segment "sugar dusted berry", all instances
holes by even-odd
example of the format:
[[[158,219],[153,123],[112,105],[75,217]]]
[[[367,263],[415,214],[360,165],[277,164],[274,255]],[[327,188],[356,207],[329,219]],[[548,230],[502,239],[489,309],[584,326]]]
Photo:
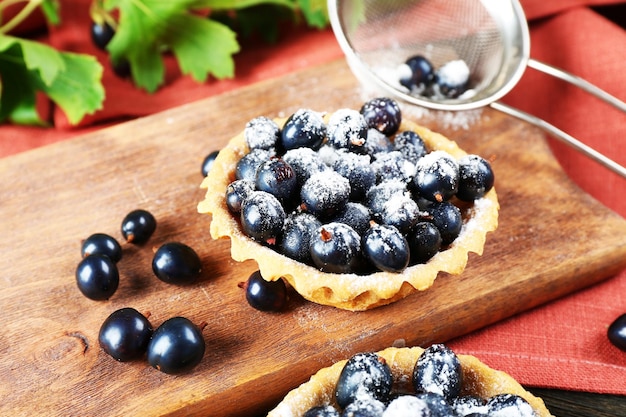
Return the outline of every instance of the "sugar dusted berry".
[[[369,128],[374,128],[386,135],[391,135],[396,133],[400,126],[402,119],[402,115],[401,110],[397,102],[393,99],[386,97],[381,97],[372,99],[364,103],[360,110],[360,112],[365,119]]]
[[[227,187],[226,192],[226,204],[230,212],[236,214],[240,213],[242,204],[245,199],[251,192],[255,190],[254,182],[250,180],[244,179],[232,181]]]
[[[259,116],[249,121],[246,125],[244,131],[244,138],[247,144],[250,149],[273,149],[277,147],[277,143],[280,137],[280,127],[271,119],[264,116]]]
[[[457,162],[451,155],[444,151],[433,151],[417,161],[415,174],[413,182],[419,196],[431,201],[436,202],[446,201],[452,198],[456,193],[458,189],[459,179],[459,167]]]
[[[313,175],[306,181],[301,190],[300,195],[304,209],[321,219],[327,219],[339,213],[345,206],[349,199],[351,188],[348,180],[334,171],[323,171]]]
[[[320,147],[327,133],[327,128],[320,113],[309,109],[299,109],[289,117],[282,128],[281,141],[282,148],[286,150],[302,147],[307,147],[316,150]]]
[[[380,270],[394,272],[401,272],[407,267],[410,259],[409,245],[406,239],[395,227],[386,225],[374,225],[363,235],[363,251],[367,259]]]
[[[480,156],[471,154],[473,155],[467,155],[459,159],[458,163],[459,167],[459,184],[456,196],[461,200],[470,202],[482,197],[493,187],[495,179],[493,171],[489,162]]]
[[[393,383],[393,378],[390,367],[383,358],[374,353],[360,353],[351,357],[346,363],[341,372],[336,385],[335,396],[338,405],[343,408],[347,406],[358,398],[369,397],[379,401],[386,402],[390,395]]]
[[[462,387],[463,379],[461,364],[455,353],[444,345],[440,344],[436,344],[429,347],[420,355],[414,369],[413,376],[413,382],[416,392],[432,393],[440,395],[447,400],[458,396]]]
[[[365,153],[365,145],[369,128],[365,119],[362,114],[355,110],[344,108],[337,111],[331,115],[328,124],[328,143],[332,146],[338,149],[347,149],[353,152],[361,153]]]
[[[361,238],[352,228],[342,223],[333,222],[323,225],[315,231],[311,239],[310,246],[311,256],[315,265],[323,272],[338,273],[350,273],[355,271],[358,267],[361,260]]]
[[[273,157],[260,165],[257,169],[255,183],[256,190],[268,192],[276,197],[282,203],[290,201],[292,197],[298,191],[296,174],[292,167],[283,159],[278,157]]]
[[[283,224],[286,216],[283,208],[279,200],[271,194],[263,191],[253,191],[243,202],[240,215],[242,227],[247,236],[261,243],[274,244],[282,232]]]

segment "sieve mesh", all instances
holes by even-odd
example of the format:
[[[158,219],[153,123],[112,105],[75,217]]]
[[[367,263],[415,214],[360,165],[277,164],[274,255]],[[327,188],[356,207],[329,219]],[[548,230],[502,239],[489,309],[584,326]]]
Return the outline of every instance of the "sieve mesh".
[[[508,1],[497,0],[336,0],[335,5],[337,13],[333,28],[344,40],[342,47],[368,71],[390,87],[408,94],[407,90],[399,84],[396,69],[412,55],[423,55],[437,67],[456,59],[463,59],[471,70],[470,84],[474,94],[471,98],[449,100],[475,102],[482,100],[494,100],[507,83],[516,81],[525,67],[524,38],[519,20]],[[420,100],[433,101],[421,96]],[[439,102],[448,100],[436,98]]]

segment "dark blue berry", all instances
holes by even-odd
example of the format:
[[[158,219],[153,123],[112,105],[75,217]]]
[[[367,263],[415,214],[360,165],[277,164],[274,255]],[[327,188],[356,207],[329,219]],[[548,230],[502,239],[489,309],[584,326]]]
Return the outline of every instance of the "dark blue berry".
[[[463,379],[461,364],[458,358],[454,352],[442,344],[434,344],[426,349],[419,357],[413,372],[413,386],[417,393],[432,393],[440,395],[447,400],[458,396],[462,387]]]
[[[333,169],[342,176],[348,179],[351,189],[349,198],[354,201],[359,201],[364,199],[367,192],[376,182],[376,173],[372,165],[370,156],[357,154],[352,152],[343,151],[339,151],[333,165]]]
[[[457,161],[445,151],[433,151],[417,161],[415,174],[413,183],[419,196],[428,200],[435,202],[447,201],[455,195],[458,189],[459,177],[459,167]]]
[[[91,28],[90,33],[93,44],[98,48],[105,51],[107,46],[115,34],[115,30],[109,23],[105,22],[97,23],[99,22],[91,22]]]
[[[246,235],[256,241],[274,245],[281,234],[284,221],[286,217],[285,212],[279,200],[271,194],[263,191],[252,191],[244,201],[241,210],[240,216],[242,228]]]
[[[440,394],[433,392],[423,392],[416,395],[417,398],[423,400],[426,404],[429,411],[428,416],[431,417],[452,417],[456,416],[453,409],[445,397]]]
[[[386,135],[390,135],[395,134],[398,130],[402,121],[401,109],[396,101],[387,97],[382,97],[378,98],[372,99],[363,104],[360,110],[360,112],[364,117],[369,128],[374,128]]]
[[[396,227],[401,233],[406,234],[418,222],[420,215],[420,211],[417,203],[412,199],[410,195],[402,193],[396,193],[390,197],[388,201],[383,205],[383,209],[380,215],[380,220],[383,224]]]
[[[263,149],[268,150],[276,148],[280,137],[280,128],[273,120],[261,115],[249,121],[246,125],[244,131],[244,139],[249,149]]]
[[[485,159],[477,155],[468,155],[459,159],[458,163],[459,167],[459,183],[456,195],[460,200],[470,202],[483,197],[493,187],[495,179],[493,171],[489,162]]]
[[[609,340],[613,345],[621,350],[626,351],[626,313],[620,316],[612,322],[608,329],[607,333]]]
[[[362,114],[355,110],[349,109],[341,109],[333,113],[329,119],[327,128],[328,132],[328,143],[332,146],[338,149],[346,149],[353,152],[360,153],[365,153],[366,150],[365,145],[369,129],[367,123]]]
[[[279,311],[283,309],[287,302],[287,291],[285,283],[282,279],[272,281],[268,281],[264,279],[259,271],[254,271],[243,285],[244,290],[245,288],[246,299],[250,306],[261,311]]]
[[[380,219],[385,205],[395,193],[405,194],[409,195],[406,183],[398,180],[389,180],[371,187],[367,193],[365,202],[375,219]]]
[[[308,213],[293,213],[288,216],[285,222],[282,237],[280,243],[280,251],[283,255],[309,265],[312,261],[310,250],[310,240],[312,235],[321,225],[320,221],[314,216]]]
[[[313,214],[320,219],[328,219],[334,216],[344,208],[349,199],[351,188],[348,180],[335,171],[329,170],[312,175],[303,186],[300,192],[301,201],[305,210]]]
[[[200,258],[192,248],[180,242],[169,242],[160,246],[154,254],[152,262],[152,269],[155,275],[162,281],[172,284],[188,284],[197,280],[201,273],[202,269],[202,263]]]
[[[407,267],[410,259],[409,246],[407,241],[403,235],[393,226],[381,225],[374,225],[363,235],[363,251],[367,259],[380,270],[392,272],[401,272]]]
[[[283,149],[287,150],[302,147],[307,147],[316,150],[320,147],[326,135],[326,126],[320,113],[307,109],[300,109],[291,115],[287,120],[282,128],[281,141]]]
[[[267,192],[273,195],[280,201],[284,203],[290,200],[297,191],[297,179],[296,174],[292,167],[282,158],[274,157],[263,163],[258,167],[256,175],[255,186],[257,190]]]
[[[393,383],[393,378],[390,367],[383,358],[374,353],[359,353],[349,358],[343,368],[337,382],[335,392],[335,398],[338,405],[343,409],[358,398],[366,395],[379,401],[386,402],[390,395]]]
[[[367,134],[367,139],[365,145],[365,153],[371,156],[374,156],[379,153],[384,152],[388,152],[394,149],[394,145],[390,138],[379,131],[375,129],[369,128]]]
[[[102,324],[99,333],[99,343],[102,349],[113,358],[121,362],[130,361],[142,357],[146,353],[149,342],[153,332],[152,326],[146,317],[133,308],[123,308],[113,312]]]
[[[447,98],[456,98],[463,94],[468,89],[469,81],[470,71],[466,63],[462,60],[456,60],[445,63],[435,72],[435,95]]]
[[[212,167],[215,160],[219,153],[219,150],[217,150],[209,153],[204,159],[201,166],[201,174],[206,177],[210,171]]]
[[[83,241],[81,248],[81,253],[83,257],[93,254],[98,254],[107,256],[114,262],[119,262],[122,257],[122,249],[117,240],[108,234],[100,233],[96,233],[91,235]]]
[[[188,319],[183,317],[173,317],[162,323],[154,332],[147,349],[147,358],[150,365],[162,372],[169,374],[178,374],[189,371],[198,365],[201,361],[204,355],[205,349],[205,342],[201,328],[197,326]]]
[[[450,399],[450,404],[457,414],[461,416],[481,415],[487,416],[487,412],[486,401],[482,398],[475,396],[467,395],[463,395]]]
[[[235,175],[236,179],[245,179],[254,182],[256,181],[256,173],[259,166],[275,155],[275,150],[253,149],[242,157],[237,163],[235,169]]]
[[[330,220],[332,222],[336,222],[343,223],[353,228],[361,236],[370,228],[371,214],[369,209],[364,205],[360,203],[349,201],[343,210]]]
[[[346,406],[341,415],[341,417],[383,417],[383,413],[385,412],[385,404],[382,402],[374,398],[365,396],[358,396],[355,400]]]
[[[316,267],[323,272],[338,273],[347,273],[354,272],[360,265],[361,259],[361,238],[352,228],[342,223],[329,223],[320,227],[312,236],[310,246],[311,256]]]
[[[122,222],[121,230],[123,236],[127,242],[135,244],[141,244],[146,242],[152,235],[156,229],[157,223],[155,217],[148,211],[141,209],[132,211],[126,215]]]
[[[410,131],[402,131],[395,136],[393,142],[395,150],[399,151],[409,161],[415,164],[419,159],[427,154],[427,148],[422,138],[416,132]]]
[[[283,158],[293,169],[295,171],[298,187],[300,187],[314,174],[326,170],[328,167],[322,160],[318,152],[315,151],[310,148],[303,147],[289,150],[284,153]]]
[[[390,180],[398,180],[408,184],[412,181],[416,168],[414,163],[408,161],[400,151],[393,151],[385,153],[377,154],[375,159],[372,163],[372,168],[376,175],[376,181],[379,183]]]
[[[527,417],[536,417],[536,414],[531,406],[523,397],[512,394],[498,394],[488,399],[486,406],[487,406],[489,416],[504,416]]]
[[[420,90],[424,89],[434,81],[434,68],[431,62],[426,57],[419,55],[410,57],[406,60],[401,70],[400,83],[410,90],[418,89]]]
[[[77,285],[82,294],[88,298],[94,300],[108,300],[116,291],[119,284],[119,273],[116,265],[108,256],[96,254],[85,256],[79,263],[75,273]]]
[[[240,213],[243,202],[248,195],[255,190],[254,182],[244,179],[240,179],[232,182],[227,186],[225,198],[227,207],[231,212],[236,214]]]
[[[435,255],[440,250],[442,243],[441,235],[438,228],[433,224],[429,222],[418,222],[414,228],[407,234],[407,240],[409,244],[411,256],[411,264],[425,263]]]
[[[462,220],[462,216],[459,208],[449,202],[445,201],[444,202],[431,204],[427,210],[428,216],[428,220],[436,226],[440,233],[443,246],[448,245],[453,242],[460,233],[463,224]]]

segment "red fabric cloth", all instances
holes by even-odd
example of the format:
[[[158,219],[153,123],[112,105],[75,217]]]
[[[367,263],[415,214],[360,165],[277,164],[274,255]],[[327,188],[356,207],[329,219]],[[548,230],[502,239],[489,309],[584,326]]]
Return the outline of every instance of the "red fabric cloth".
[[[626,395],[626,354],[611,345],[606,336],[607,326],[626,310],[626,270],[610,280],[450,342],[451,347],[461,353],[474,354],[493,367],[504,370],[526,385]],[[63,25],[51,31],[45,41],[60,49],[95,54],[105,66],[104,84],[108,93],[104,109],[87,118],[78,127],[70,127],[61,111],[42,99],[41,112],[52,112],[55,127],[44,129],[5,125],[0,127],[0,157],[69,138],[110,124],[153,113],[313,65],[339,58],[343,55],[330,30],[294,29],[274,46],[259,44],[253,48],[245,45],[242,52],[236,56],[236,79],[221,81],[210,80],[201,85],[187,77],[181,77],[173,61],[167,61],[168,77],[166,85],[154,95],[146,94],[114,76],[108,67],[106,55],[93,47],[87,34],[89,0],[67,0],[62,3]],[[626,15],[626,3],[613,0],[521,0],[530,23],[533,58],[562,68],[589,80],[624,100],[626,96],[626,78],[623,65],[626,49],[626,30],[593,10],[590,6],[613,4],[615,15]],[[547,120],[626,166],[626,120],[624,115],[573,87],[529,68],[518,85],[503,101]],[[550,141],[555,154],[573,180],[590,194],[626,218],[625,180],[556,141]]]

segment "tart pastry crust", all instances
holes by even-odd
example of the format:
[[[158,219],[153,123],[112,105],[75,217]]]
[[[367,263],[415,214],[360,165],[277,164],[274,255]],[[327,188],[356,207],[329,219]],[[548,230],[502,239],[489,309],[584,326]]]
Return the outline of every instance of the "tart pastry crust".
[[[200,185],[207,190],[204,200],[198,203],[197,211],[213,215],[209,232],[214,239],[231,238],[231,256],[235,261],[255,260],[264,279],[276,280],[282,277],[304,298],[316,303],[353,311],[361,311],[388,304],[401,299],[416,291],[425,290],[432,286],[440,271],[455,275],[464,271],[470,251],[482,256],[487,233],[497,229],[499,205],[495,187],[472,204],[461,205],[464,223],[461,233],[449,247],[439,252],[426,263],[410,266],[401,273],[379,272],[368,275],[325,273],[316,268],[293,260],[252,240],[242,232],[238,218],[232,215],[226,206],[225,191],[228,185],[235,180],[236,163],[249,151],[242,132],[230,140],[226,147],[221,149],[210,172]],[[400,130],[413,130],[421,136],[429,151],[444,150],[457,159],[467,154],[456,143],[437,133],[406,120],[400,125]],[[283,126],[286,119],[274,119],[279,126]]]
[[[473,356],[467,355],[457,355],[462,365],[464,380],[461,395],[473,395],[483,398],[488,398],[497,394],[514,394],[522,397],[529,402],[539,417],[548,417],[552,416],[545,406],[543,400],[526,391],[518,382],[505,372],[492,369]],[[329,404],[334,404],[334,393],[336,384],[340,374],[347,360],[342,360],[329,367],[321,369],[306,382],[288,393],[284,398],[273,410],[269,412],[268,417],[300,417],[309,409],[314,406]],[[424,350],[420,347],[402,348],[391,347],[376,353],[384,358],[391,369],[395,384],[401,388],[404,384],[410,388],[413,369],[418,358]]]

